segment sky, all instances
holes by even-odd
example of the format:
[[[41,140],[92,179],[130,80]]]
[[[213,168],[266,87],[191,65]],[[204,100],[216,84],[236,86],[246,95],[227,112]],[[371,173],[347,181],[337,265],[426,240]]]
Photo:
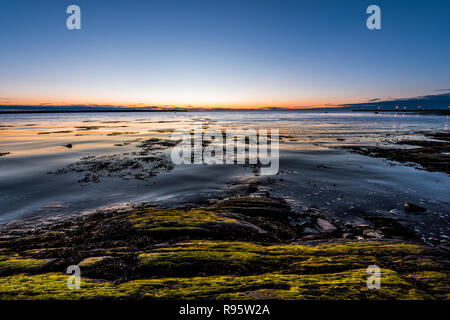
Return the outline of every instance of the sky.
[[[380,0],[363,1],[215,0],[104,0],[0,0],[0,105],[68,105],[73,104],[139,106],[252,107],[316,107],[345,105],[390,99],[415,97],[450,92],[450,1]],[[369,30],[366,26],[366,8],[374,3],[381,8],[381,30]],[[81,30],[67,30],[67,6],[75,4],[81,8]]]

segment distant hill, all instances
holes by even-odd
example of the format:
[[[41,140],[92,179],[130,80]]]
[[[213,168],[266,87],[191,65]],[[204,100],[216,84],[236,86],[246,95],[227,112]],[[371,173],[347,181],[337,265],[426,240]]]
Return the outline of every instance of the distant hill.
[[[341,105],[342,107],[354,110],[357,109],[382,110],[396,110],[394,109],[403,110],[406,108],[408,110],[446,110],[450,108],[450,93],[443,93],[445,94],[429,95],[419,97],[399,99],[385,100],[377,99],[373,99],[369,102],[348,104]]]

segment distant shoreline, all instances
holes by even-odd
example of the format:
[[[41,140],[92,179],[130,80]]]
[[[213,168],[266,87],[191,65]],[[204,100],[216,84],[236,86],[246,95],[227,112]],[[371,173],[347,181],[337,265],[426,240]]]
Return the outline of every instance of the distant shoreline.
[[[336,111],[357,112],[390,113],[409,113],[428,114],[450,115],[450,109],[448,110],[439,109],[435,110],[346,110],[338,108],[333,110],[318,108],[313,110],[309,109],[294,109],[288,110],[284,109],[276,110],[261,110],[257,109],[253,110],[244,109],[240,110],[234,109],[224,110],[210,109],[212,110],[205,109],[205,111],[210,111],[214,112],[221,111],[265,111],[269,112],[273,111],[277,112],[278,111],[307,111],[324,112],[326,113]],[[134,109],[132,110],[30,110],[0,111],[0,114],[43,114],[66,113],[131,113],[135,112],[139,113],[154,112],[180,112],[199,111],[197,110],[180,110],[176,109],[158,110],[142,110]]]
[[[428,114],[435,114],[448,115],[450,114],[450,110],[351,110],[354,112],[371,112],[380,113],[384,112],[397,113],[409,113]]]
[[[106,113],[129,112],[187,112],[187,110],[173,110],[167,109],[169,110],[35,110],[27,111],[23,110],[19,111],[0,111],[0,114],[24,114],[47,113]]]

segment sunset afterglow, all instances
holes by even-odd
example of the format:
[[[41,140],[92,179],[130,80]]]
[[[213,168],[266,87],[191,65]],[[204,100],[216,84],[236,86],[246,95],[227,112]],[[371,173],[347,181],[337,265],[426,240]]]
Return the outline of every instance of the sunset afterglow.
[[[3,47],[0,63],[0,105],[81,105],[152,106],[250,108],[280,107],[287,108],[313,108],[368,101],[374,99],[406,98],[431,94],[450,87],[449,78],[450,66],[444,53],[450,50],[448,35],[442,29],[450,24],[445,8],[431,7],[426,10],[412,10],[421,3],[408,2],[409,10],[405,11],[403,5],[390,2],[382,3],[386,13],[381,30],[368,30],[365,25],[365,6],[361,3],[343,6],[335,1],[305,3],[300,1],[285,1],[281,7],[277,1],[201,1],[135,1],[132,6],[126,1],[76,1],[82,12],[82,29],[68,31],[65,25],[66,9],[70,1],[46,1],[34,2],[9,1],[0,3],[0,35]],[[431,21],[422,25],[411,32],[410,21]]]

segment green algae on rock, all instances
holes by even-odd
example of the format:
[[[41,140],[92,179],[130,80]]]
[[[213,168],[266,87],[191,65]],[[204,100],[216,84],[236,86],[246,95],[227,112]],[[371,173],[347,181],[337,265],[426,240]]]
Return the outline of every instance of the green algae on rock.
[[[16,253],[8,255],[0,255],[0,275],[7,273],[17,272],[30,271],[44,266],[48,263],[47,259],[39,259],[23,257]]]
[[[186,211],[182,210],[154,209],[156,210],[138,211],[129,215],[128,218],[136,227],[142,228],[146,228],[149,230],[160,230],[166,228],[179,227],[183,226],[184,227],[198,228],[207,223],[237,223],[236,220],[220,216],[220,214],[214,212],[202,210],[192,210]]]
[[[273,299],[450,299],[449,252],[414,242],[389,238],[392,233],[386,232],[383,240],[357,241],[341,238],[341,231],[323,234],[323,238],[305,241],[302,237],[302,229],[291,225],[291,221],[309,213],[293,213],[283,201],[271,198],[238,197],[220,201],[209,207],[183,210],[165,209],[152,206],[110,211],[101,211],[76,219],[34,226],[31,232],[22,226],[17,228],[12,224],[3,228],[0,243],[0,299]],[[81,268],[82,281],[80,290],[69,290],[66,284],[69,275],[64,273],[69,265],[77,265]],[[367,290],[366,281],[369,275],[365,271],[370,264],[381,267],[381,290]],[[327,217],[314,211],[310,216],[311,223]]]
[[[433,296],[421,290],[394,271],[387,269],[382,269],[382,290],[369,290],[366,285],[367,276],[366,269],[354,269],[339,273],[310,275],[270,273],[247,276],[215,276],[184,278],[166,278],[134,280],[116,285],[110,282],[106,282],[83,279],[79,290],[69,290],[66,286],[67,276],[59,273],[49,273],[37,275],[18,274],[0,278],[0,299],[86,299],[101,298],[124,299],[140,298],[159,299],[302,299],[433,299]]]

